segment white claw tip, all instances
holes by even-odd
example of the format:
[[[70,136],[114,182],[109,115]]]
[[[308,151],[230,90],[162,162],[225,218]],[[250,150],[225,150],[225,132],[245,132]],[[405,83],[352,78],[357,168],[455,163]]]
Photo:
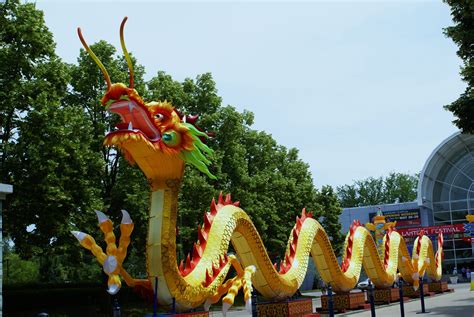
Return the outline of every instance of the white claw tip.
[[[419,278],[419,274],[420,273],[416,272],[412,274],[412,278],[415,280],[418,280]]]
[[[121,212],[122,210],[122,219],[121,223],[124,224],[131,224],[134,222],[131,219],[131,218],[128,212],[127,211],[122,209]]]
[[[245,309],[250,313],[252,313],[252,301],[250,297],[246,302],[245,305]]]
[[[205,311],[209,311],[209,310],[211,306],[211,300],[209,299],[207,299],[204,304],[204,309]]]
[[[413,257],[413,259],[418,260],[419,258],[419,257],[416,253]]]
[[[105,215],[105,214],[100,211],[96,210],[95,212],[98,218],[99,224],[101,224],[106,221],[110,219]]]
[[[117,294],[120,289],[120,287],[116,284],[112,284],[110,285],[109,286],[107,291],[110,295],[114,295]]]
[[[402,257],[402,262],[406,262],[407,260],[407,258],[403,256]]]
[[[86,234],[82,232],[78,231],[71,231],[71,232],[80,243],[86,236]]]
[[[222,312],[224,317],[226,317],[227,312],[231,306],[231,305],[225,302],[222,305]]]
[[[428,258],[426,258],[425,261],[427,264],[430,264],[430,259]]]

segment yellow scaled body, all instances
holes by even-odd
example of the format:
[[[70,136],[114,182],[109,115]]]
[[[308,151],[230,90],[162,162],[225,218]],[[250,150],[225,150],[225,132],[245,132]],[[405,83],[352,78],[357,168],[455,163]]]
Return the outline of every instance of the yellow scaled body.
[[[208,136],[194,126],[195,117],[187,117],[180,114],[167,102],[155,102],[145,103],[133,88],[131,64],[123,39],[123,20],[121,30],[122,46],[130,68],[131,79],[129,88],[123,84],[111,84],[105,69],[88,47],[79,31],[84,46],[99,65],[108,83],[107,91],[102,99],[102,103],[123,119],[119,130],[109,133],[104,140],[105,145],[118,147],[130,162],[138,165],[149,182],[151,191],[146,256],[148,278],[143,280],[132,279],[122,266],[133,225],[126,211],[121,226],[121,237],[117,248],[111,220],[98,211],[99,222],[107,243],[106,253],[97,245],[92,237],[80,232],[73,232],[83,246],[93,252],[109,277],[109,293],[116,293],[120,288],[120,275],[130,287],[136,287],[157,297],[160,304],[170,305],[174,297],[179,308],[183,310],[203,305],[207,308],[223,296],[223,308],[224,312],[231,306],[238,291],[242,289],[248,306],[253,286],[268,299],[284,299],[293,295],[299,288],[305,276],[310,254],[325,283],[330,283],[336,292],[347,292],[355,287],[363,267],[376,286],[382,288],[391,286],[395,279],[398,268],[404,279],[416,286],[419,278],[426,271],[435,281],[441,277],[441,248],[435,258],[430,240],[424,236],[415,242],[413,261],[401,236],[396,231],[389,231],[384,237],[383,257],[379,257],[376,245],[368,230],[357,224],[353,225],[346,239],[342,269],[332,249],[330,241],[321,225],[304,211],[291,231],[285,258],[278,271],[271,261],[259,234],[248,215],[231,200],[230,195],[212,201],[209,212],[205,213],[202,227],[198,227],[198,240],[193,249],[193,254],[178,264],[176,254],[176,237],[178,196],[185,163],[191,164],[210,177],[214,177],[208,169],[212,152],[202,141]],[[232,266],[238,275],[227,279],[227,273]],[[231,243],[238,255],[227,254]],[[158,293],[153,294],[157,280]]]

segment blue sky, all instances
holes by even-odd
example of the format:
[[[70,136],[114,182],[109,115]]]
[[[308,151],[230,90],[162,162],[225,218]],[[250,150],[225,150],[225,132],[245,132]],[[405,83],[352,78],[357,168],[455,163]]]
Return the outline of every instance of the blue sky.
[[[81,46],[76,34],[76,27],[80,25],[89,44],[104,39],[119,48],[119,26],[124,15],[129,17],[125,32],[127,47],[146,68],[148,80],[162,69],[179,81],[208,71],[212,73],[225,105],[230,104],[240,110],[247,109],[255,114],[254,128],[272,134],[279,144],[299,149],[301,158],[309,164],[315,183],[318,187],[325,184],[336,186],[349,183],[357,179],[387,175],[390,171],[418,173],[432,150],[443,140],[457,130],[452,124],[453,116],[441,107],[455,100],[465,87],[459,76],[460,59],[456,55],[456,45],[442,34],[443,28],[452,24],[449,7],[440,1],[292,2],[159,2],[119,2],[37,1],[37,8],[44,10],[46,23],[54,35],[58,54],[66,62],[75,63]]]

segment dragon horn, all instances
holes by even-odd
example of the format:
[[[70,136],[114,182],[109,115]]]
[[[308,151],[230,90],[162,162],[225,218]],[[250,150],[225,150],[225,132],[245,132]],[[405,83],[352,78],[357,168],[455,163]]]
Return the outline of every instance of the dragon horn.
[[[110,90],[111,86],[111,82],[110,77],[105,67],[99,59],[90,48],[83,37],[80,27],[78,27],[77,30],[79,38],[82,44],[91,57],[98,66],[102,72],[105,78],[107,85],[107,91]]]
[[[124,17],[120,27],[120,40],[123,52],[128,65],[129,71],[130,81],[129,88],[133,88],[134,86],[134,79],[132,63],[131,59],[126,47],[124,37],[124,27],[128,17]]]

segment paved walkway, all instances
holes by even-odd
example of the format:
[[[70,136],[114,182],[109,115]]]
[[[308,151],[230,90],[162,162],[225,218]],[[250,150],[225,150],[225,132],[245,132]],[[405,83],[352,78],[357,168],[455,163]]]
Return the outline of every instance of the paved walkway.
[[[470,291],[470,284],[466,283],[461,284],[450,284],[449,287],[454,289],[455,293],[447,293],[430,297],[425,297],[425,307],[428,314],[416,314],[421,311],[421,304],[419,299],[412,300],[404,304],[406,317],[419,316],[456,317],[474,317],[474,291]],[[376,316],[400,316],[400,307],[399,303],[389,305],[376,307]],[[366,317],[370,317],[371,313],[369,309],[368,311],[358,312],[352,312],[343,314],[339,314],[336,316]]]
[[[430,297],[425,297],[425,304],[426,310],[430,313],[418,315],[417,312],[421,311],[420,299],[416,299],[405,302],[405,317],[421,316],[452,317],[474,317],[474,291],[470,291],[470,284],[465,283],[463,284],[450,284],[449,287],[455,289],[455,293],[447,293]],[[400,316],[400,306],[398,302],[390,305],[384,305],[376,306],[376,316],[386,317],[387,316]],[[228,317],[235,317],[252,316],[242,307],[232,307],[227,314]],[[348,316],[353,317],[371,317],[371,313],[368,309],[367,311],[357,311],[341,314],[337,314],[338,317]],[[321,307],[320,298],[313,298],[313,308]],[[210,313],[210,316],[219,317],[223,316],[221,312],[216,311]],[[316,296],[320,296],[321,292],[313,292],[309,293],[305,293],[305,295]]]

